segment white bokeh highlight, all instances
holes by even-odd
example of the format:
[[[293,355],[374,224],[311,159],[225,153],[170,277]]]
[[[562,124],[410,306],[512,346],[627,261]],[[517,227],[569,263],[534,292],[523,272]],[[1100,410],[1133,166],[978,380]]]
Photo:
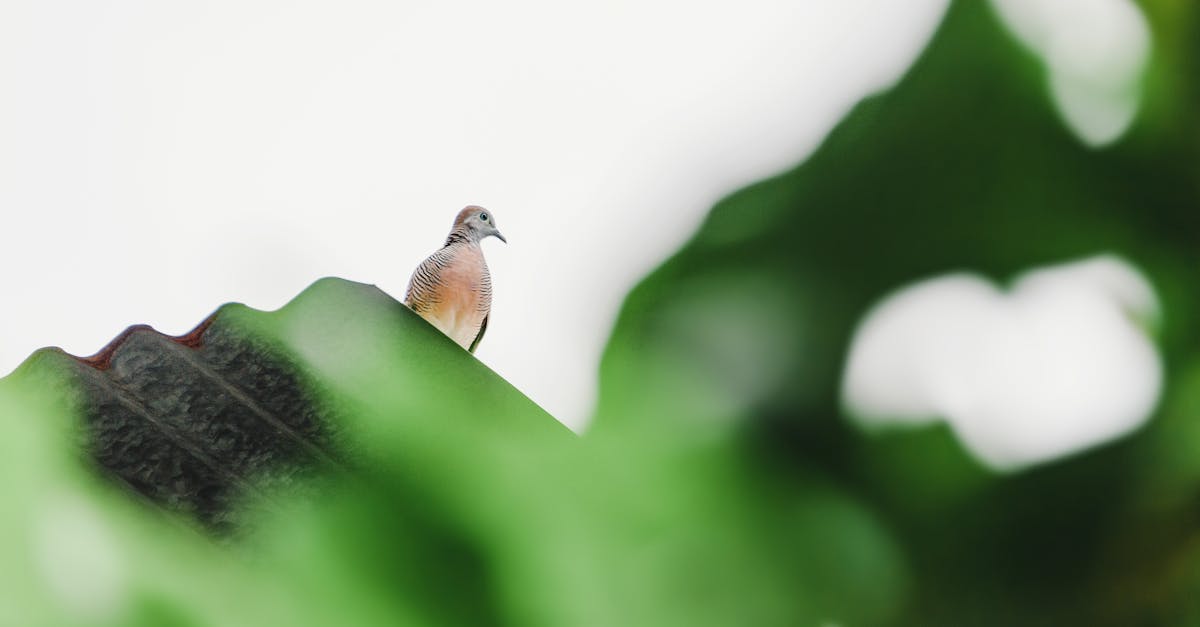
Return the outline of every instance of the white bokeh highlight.
[[[0,231],[0,262],[6,307],[0,321],[0,372],[11,369],[38,347],[57,344],[76,354],[93,354],[127,325],[144,321],[167,333],[183,333],[226,300],[273,310],[320,276],[334,275],[377,285],[400,297],[413,268],[441,243],[458,208],[475,202],[492,210],[511,244],[485,243],[495,285],[493,316],[478,357],[570,426],[581,427],[592,407],[600,355],[623,297],[635,282],[685,241],[714,202],[732,190],[800,162],[855,101],[894,82],[927,42],[947,0],[698,3],[679,0],[566,4],[547,0],[410,3],[370,0],[340,2],[121,0],[7,0],[0,7],[0,201],[6,223]]]
[[[1049,89],[1065,121],[1081,140],[1092,146],[1103,146],[1116,140],[1129,128],[1138,110],[1142,77],[1149,59],[1150,31],[1145,18],[1138,7],[1130,0],[993,0],[993,6],[1016,36],[1043,59],[1048,73]]]
[[[888,296],[865,316],[852,341],[843,381],[843,398],[848,411],[863,427],[912,426],[945,419],[967,449],[985,464],[997,470],[1012,470],[1060,457],[1115,439],[1141,426],[1150,416],[1160,395],[1164,375],[1159,355],[1146,330],[1159,318],[1157,299],[1148,281],[1124,260],[1110,256],[1099,257],[1038,269],[1019,277],[1007,292],[975,274],[953,274],[919,282]]]

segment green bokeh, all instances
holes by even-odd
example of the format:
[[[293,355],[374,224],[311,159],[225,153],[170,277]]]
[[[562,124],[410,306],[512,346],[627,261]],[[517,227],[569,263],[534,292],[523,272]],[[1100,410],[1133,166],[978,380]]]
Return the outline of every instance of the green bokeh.
[[[1147,7],[1156,39],[1143,111],[1126,137],[1105,149],[1091,150],[1071,134],[1050,101],[1042,62],[1010,38],[983,2],[955,2],[927,50],[895,88],[856,107],[805,164],[720,201],[692,241],[634,290],[624,308],[602,366],[602,404],[594,431],[646,429],[628,423],[688,423],[694,398],[677,394],[686,385],[719,395],[741,361],[792,365],[773,388],[752,398],[724,397],[728,404],[743,403],[746,418],[732,439],[755,459],[769,459],[798,473],[817,473],[872,509],[904,551],[914,590],[899,621],[908,624],[1173,624],[1196,619],[1195,534],[1197,519],[1194,461],[1200,454],[1195,426],[1200,286],[1200,202],[1196,12],[1178,3]],[[1027,269],[1102,253],[1118,254],[1146,272],[1163,302],[1164,317],[1158,337],[1168,378],[1162,407],[1143,431],[1110,445],[1012,476],[995,476],[978,465],[944,426],[866,437],[847,425],[839,401],[840,376],[854,327],[873,303],[904,284],[948,272],[970,269],[1002,282]],[[746,325],[769,338],[741,344],[750,353],[732,362],[688,332],[676,306],[707,286],[728,286],[733,275],[778,286],[773,297],[748,300],[735,290],[723,290],[760,319],[792,314],[800,330],[781,336],[769,325]],[[711,367],[682,385],[676,362]],[[789,363],[779,356],[801,354]]]
[[[577,437],[506,382],[394,301],[335,280],[320,281],[280,312],[226,309],[230,320],[295,364],[338,426],[352,465],[299,491],[279,489],[267,503],[247,503],[242,533],[216,540],[194,524],[156,511],[96,477],[81,458],[76,399],[50,353],[41,353],[0,384],[0,476],[7,506],[0,514],[0,625],[473,625],[570,626],[1194,624],[1200,621],[1200,333],[1193,321],[1200,319],[1200,34],[1196,8],[1165,0],[1145,5],[1155,38],[1142,112],[1126,137],[1105,149],[1090,150],[1068,132],[1048,97],[1041,62],[1015,43],[983,2],[956,1],[926,51],[896,87],[857,106],[803,165],[723,199],[685,247],[632,290],[600,367],[601,393],[594,424]],[[901,284],[964,268],[1004,281],[1023,270],[1103,252],[1130,259],[1149,276],[1165,306],[1158,340],[1168,376],[1162,404],[1147,427],[1115,443],[1018,473],[998,475],[978,464],[945,426],[868,436],[848,425],[839,403],[840,375],[853,327],[872,304]]]

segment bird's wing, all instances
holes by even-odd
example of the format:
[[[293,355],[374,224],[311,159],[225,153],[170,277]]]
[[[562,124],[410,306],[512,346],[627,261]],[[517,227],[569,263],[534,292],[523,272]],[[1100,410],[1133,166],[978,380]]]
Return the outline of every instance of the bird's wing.
[[[469,352],[473,353],[479,344],[486,331],[490,315],[484,317],[479,330],[475,338],[469,348]]]
[[[452,255],[444,248],[426,258],[416,269],[411,277],[405,297],[404,303],[419,313],[429,310],[438,303],[438,288],[441,282],[441,273],[449,264],[452,260]]]

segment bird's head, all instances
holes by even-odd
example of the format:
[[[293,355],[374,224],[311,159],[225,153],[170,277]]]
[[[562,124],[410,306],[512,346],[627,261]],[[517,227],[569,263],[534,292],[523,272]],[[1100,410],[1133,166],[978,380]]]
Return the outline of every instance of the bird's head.
[[[456,217],[454,225],[454,231],[463,231],[474,241],[478,242],[490,236],[494,236],[507,244],[506,239],[497,228],[494,215],[489,211],[479,206],[471,205],[462,209]]]

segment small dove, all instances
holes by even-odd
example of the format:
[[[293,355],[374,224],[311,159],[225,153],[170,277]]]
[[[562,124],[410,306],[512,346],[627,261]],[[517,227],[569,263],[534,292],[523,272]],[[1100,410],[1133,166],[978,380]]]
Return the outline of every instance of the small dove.
[[[480,242],[487,237],[494,236],[506,243],[506,239],[496,227],[494,216],[482,207],[472,205],[464,208],[457,215],[443,247],[426,258],[412,274],[403,303],[465,349],[474,353],[486,330],[492,301],[492,287],[490,273],[484,258]]]

